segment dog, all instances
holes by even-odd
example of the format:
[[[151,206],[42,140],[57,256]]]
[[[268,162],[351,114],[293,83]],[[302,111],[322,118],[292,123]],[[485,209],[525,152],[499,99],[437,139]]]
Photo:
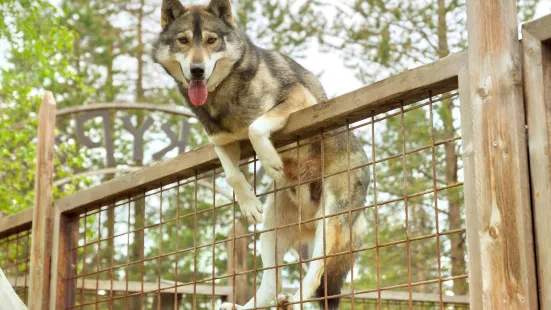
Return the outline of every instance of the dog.
[[[368,169],[350,169],[367,163],[367,157],[356,137],[348,132],[329,138],[310,140],[302,146],[279,155],[270,139],[271,135],[285,126],[291,113],[327,100],[326,94],[315,76],[292,59],[278,52],[266,50],[255,46],[245,33],[238,30],[233,20],[230,0],[212,0],[206,6],[184,6],[177,0],[164,0],[162,5],[161,32],[153,48],[153,57],[176,82],[185,104],[193,111],[203,127],[219,158],[229,185],[233,188],[242,213],[252,225],[263,222],[264,229],[287,226],[261,234],[261,256],[264,268],[274,267],[283,263],[284,253],[299,245],[299,240],[308,245],[312,259],[299,291],[293,295],[278,295],[281,285],[281,267],[264,270],[261,284],[255,296],[243,306],[225,303],[219,309],[249,309],[267,307],[275,300],[278,309],[300,309],[300,302],[309,298],[339,295],[346,277],[352,267],[353,253],[351,249],[360,247],[366,230],[366,219],[363,211],[351,211],[364,203],[370,180]],[[278,188],[288,187],[269,197],[263,206],[238,166],[241,153],[240,140],[250,140],[260,162],[266,172],[276,183]],[[322,308],[339,309],[339,298],[319,301]]]

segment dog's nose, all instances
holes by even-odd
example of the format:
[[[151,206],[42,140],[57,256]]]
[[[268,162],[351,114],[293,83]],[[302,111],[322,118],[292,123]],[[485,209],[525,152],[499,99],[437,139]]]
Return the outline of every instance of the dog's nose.
[[[201,65],[196,65],[191,67],[191,73],[194,78],[199,79],[203,78],[203,76],[205,72],[204,67]]]

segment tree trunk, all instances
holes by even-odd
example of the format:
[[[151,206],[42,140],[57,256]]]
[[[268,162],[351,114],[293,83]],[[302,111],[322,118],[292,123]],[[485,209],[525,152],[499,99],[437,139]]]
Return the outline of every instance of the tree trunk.
[[[136,97],[137,102],[144,102],[143,73],[143,68],[144,64],[143,59],[144,52],[143,33],[143,28],[142,30],[144,16],[144,12],[145,0],[140,0],[140,8],[138,11],[138,15],[137,17],[138,21],[137,28],[137,46],[136,50],[137,66],[137,75],[138,73],[136,84],[136,89],[137,99]]]
[[[140,0],[140,7],[137,13],[137,23],[136,27],[137,39],[136,55],[137,63],[137,72],[138,76],[136,82],[136,102],[144,102],[143,75],[143,56],[144,52],[143,31],[142,31],[145,0]],[[134,214],[136,226],[142,228],[136,232],[132,250],[134,259],[142,260],[144,257],[144,231],[143,227],[145,226],[145,198],[140,198],[135,201],[135,205]],[[141,308],[139,304],[141,297],[139,296],[130,300],[130,309],[137,309]],[[143,122],[143,115],[138,114],[138,126]],[[142,166],[143,162],[141,161],[136,163],[137,165]],[[142,266],[142,276],[144,271]],[[143,275],[141,279],[143,282]]]

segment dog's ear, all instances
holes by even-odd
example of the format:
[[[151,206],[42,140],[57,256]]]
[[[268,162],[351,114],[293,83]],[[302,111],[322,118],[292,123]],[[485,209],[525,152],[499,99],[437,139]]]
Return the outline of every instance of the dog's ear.
[[[207,10],[216,16],[231,24],[233,23],[233,18],[231,5],[230,0],[211,0],[208,6]]]
[[[184,14],[188,9],[182,5],[179,0],[163,0],[161,12],[161,24],[162,28],[171,23],[180,16]]]

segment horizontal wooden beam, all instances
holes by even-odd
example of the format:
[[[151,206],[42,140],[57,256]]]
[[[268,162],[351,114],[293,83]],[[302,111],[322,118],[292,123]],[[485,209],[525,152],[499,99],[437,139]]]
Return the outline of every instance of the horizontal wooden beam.
[[[59,109],[56,114],[58,117],[77,113],[94,111],[101,110],[146,110],[163,112],[171,114],[179,115],[187,117],[195,117],[192,111],[186,108],[181,106],[169,105],[160,105],[149,103],[138,103],[116,102],[112,102],[110,103],[98,103],[74,107]]]
[[[414,102],[428,97],[430,91],[435,95],[457,89],[457,78],[459,70],[467,64],[467,54],[464,52],[447,57],[430,64],[416,68],[364,87],[352,92],[297,112],[292,114],[286,127],[274,135],[273,139],[278,147],[296,141],[297,136],[304,138],[317,134],[321,129],[330,130],[354,121],[369,117],[375,114],[387,112],[400,106],[401,102],[408,103]],[[103,184],[77,193],[59,200],[55,205],[63,212],[81,213],[84,208],[97,207],[101,204],[111,202],[119,197],[125,197],[159,187],[160,184],[167,184],[215,168],[219,167],[218,159],[212,145],[206,145],[171,159],[129,174],[117,178]],[[243,158],[250,157],[253,153],[249,141],[243,141]]]
[[[128,287],[126,281],[118,281],[85,279],[77,281],[77,289],[83,288],[86,290],[93,291],[118,292],[133,293],[142,292],[142,282],[136,281],[128,281]],[[193,285],[179,286],[175,289],[175,283],[171,281],[167,280],[160,283],[152,282],[143,282],[143,292],[159,291],[166,294],[193,294],[195,291],[197,295],[212,296],[212,285],[205,285],[197,284],[194,289]],[[408,292],[390,291],[381,291],[381,300],[406,301],[410,300]],[[419,302],[429,302],[440,303],[440,295],[428,293],[412,293],[412,301]],[[444,295],[442,298],[444,303],[465,304],[469,304],[469,297],[464,295],[456,296],[448,296]],[[219,296],[231,296],[233,287],[225,285],[215,285],[214,295]],[[354,296],[355,299],[363,299],[378,300],[378,295],[377,291],[372,293],[362,293]],[[13,287],[21,287],[24,282],[24,277],[15,278],[11,277],[7,279]],[[286,292],[296,291],[297,288],[287,287],[283,289]],[[343,290],[342,294],[350,294],[350,290]],[[176,284],[181,285],[181,283]]]
[[[538,19],[531,21],[527,23],[523,24],[523,29],[527,31],[534,37],[540,41],[547,42],[551,41],[551,14]]]
[[[54,181],[53,185],[57,187],[68,183],[74,180],[79,178],[83,178],[93,176],[118,173],[129,173],[137,171],[145,167],[113,167],[107,168],[75,174],[71,176]],[[216,188],[216,193],[220,194],[229,200],[233,200],[233,192],[224,188]],[[198,183],[201,186],[211,190],[215,190],[212,182],[205,180],[199,180]]]
[[[11,234],[21,231],[30,229],[32,225],[33,213],[33,207],[20,212],[0,219],[0,237],[4,237]]]
[[[415,68],[343,95],[292,114],[289,119],[287,126],[274,137],[276,141],[285,142],[295,142],[297,136],[306,137],[319,134],[320,130],[330,130],[335,128],[398,108],[403,104],[413,103],[429,97],[429,91],[435,96],[458,88],[458,73],[467,63],[467,52],[462,52],[447,57],[430,64]]]

